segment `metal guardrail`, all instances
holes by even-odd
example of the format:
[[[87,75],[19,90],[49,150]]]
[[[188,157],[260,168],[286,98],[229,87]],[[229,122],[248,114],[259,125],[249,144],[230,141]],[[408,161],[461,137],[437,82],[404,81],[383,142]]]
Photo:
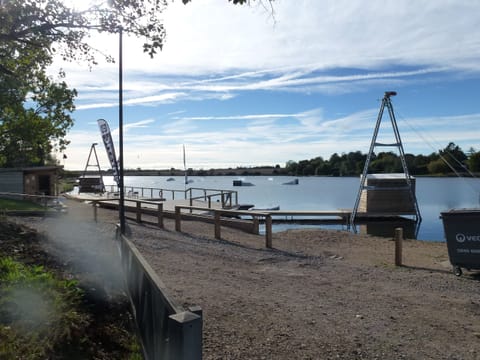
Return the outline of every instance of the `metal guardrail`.
[[[60,197],[59,196],[41,195],[37,195],[20,193],[4,192],[0,192],[0,196],[5,197],[12,197],[25,199],[26,198],[30,199],[43,200],[56,200]]]
[[[149,360],[193,360],[202,359],[202,310],[197,307],[186,310],[175,303],[167,293],[165,286],[131,241],[117,230],[117,239],[125,280],[127,294],[130,300],[139,334],[145,358]]]
[[[198,188],[194,187],[183,190],[174,189],[152,188],[146,187],[124,186],[124,193],[132,197],[143,197],[141,198],[149,197],[153,199],[158,198],[169,200],[182,199],[199,200],[201,199],[211,204],[212,199],[218,199],[221,203],[223,207],[238,205],[238,191],[232,190]],[[118,194],[119,190],[116,185],[106,185],[107,194]]]
[[[0,197],[5,198],[23,200],[28,200],[37,203],[42,206],[43,206],[43,210],[39,211],[45,212],[50,209],[59,210],[63,210],[64,207],[59,200],[60,196],[41,195],[37,195],[20,193],[4,192],[0,192]],[[20,214],[22,213],[28,212],[32,213],[32,211],[25,211],[20,210],[16,211],[10,211],[10,213],[16,213]]]

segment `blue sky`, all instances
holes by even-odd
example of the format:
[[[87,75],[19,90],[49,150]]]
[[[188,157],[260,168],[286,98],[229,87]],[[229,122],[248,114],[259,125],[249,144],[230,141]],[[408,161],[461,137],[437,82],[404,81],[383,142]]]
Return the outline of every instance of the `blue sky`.
[[[163,51],[153,60],[142,53],[140,39],[124,38],[124,135],[125,167],[148,169],[183,168],[182,145],[186,146],[188,167],[198,169],[285,164],[289,160],[297,161],[321,156],[327,159],[335,152],[368,151],[383,93],[393,89],[399,93],[392,100],[406,153],[429,154],[453,141],[465,151],[472,147],[480,151],[480,2],[473,0],[382,0],[362,1],[340,0],[275,0],[273,13],[256,3],[249,6],[234,6],[223,0],[194,0],[187,7],[179,1],[169,4],[164,13],[167,38]],[[57,62],[52,68],[52,72],[61,67],[67,72],[67,82],[79,92],[74,115],[75,125],[68,135],[70,142],[64,164],[67,169],[84,169],[92,142],[99,142],[98,152],[102,168],[109,168],[96,120],[102,117],[109,122],[115,141],[118,136],[118,65],[101,63],[90,71],[86,64]],[[92,34],[92,41],[104,52],[118,56],[118,37]],[[386,113],[379,140],[394,138]]]

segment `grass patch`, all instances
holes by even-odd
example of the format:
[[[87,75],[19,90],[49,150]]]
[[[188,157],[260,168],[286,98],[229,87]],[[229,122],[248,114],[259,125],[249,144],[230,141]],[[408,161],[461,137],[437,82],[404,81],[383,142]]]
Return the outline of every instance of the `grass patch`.
[[[25,359],[31,359],[50,358],[58,349],[68,346],[78,347],[86,339],[79,336],[80,332],[90,321],[89,315],[78,311],[83,292],[77,285],[76,281],[56,279],[52,273],[45,271],[42,266],[28,266],[7,257],[0,260],[0,358],[12,359],[29,354]]]
[[[44,208],[43,206],[37,203],[25,200],[18,200],[12,199],[0,198],[0,209],[3,210],[12,210],[19,211],[17,210],[32,211],[43,210]]]
[[[93,359],[100,360],[121,359],[138,360],[142,359],[140,344],[137,340],[129,308],[129,303],[126,297],[112,297],[93,286],[91,280],[80,272],[74,275],[44,249],[44,240],[33,231],[0,218],[0,359],[23,359],[27,360],[48,359]]]
[[[61,179],[58,183],[58,188],[60,193],[64,193],[72,191],[77,184],[75,181],[76,180],[68,179]]]

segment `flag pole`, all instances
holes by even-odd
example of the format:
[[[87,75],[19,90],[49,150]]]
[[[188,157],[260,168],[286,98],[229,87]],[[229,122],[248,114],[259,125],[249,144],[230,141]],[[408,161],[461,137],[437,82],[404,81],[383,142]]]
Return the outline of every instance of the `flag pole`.
[[[120,197],[119,202],[119,212],[120,228],[121,234],[125,234],[125,219],[124,196],[124,167],[123,144],[123,30],[120,26],[119,33],[119,185],[119,193]]]

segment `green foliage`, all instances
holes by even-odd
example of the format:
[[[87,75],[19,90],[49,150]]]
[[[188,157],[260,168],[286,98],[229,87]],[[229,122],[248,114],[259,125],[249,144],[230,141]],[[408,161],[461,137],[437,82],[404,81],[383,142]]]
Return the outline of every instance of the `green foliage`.
[[[51,64],[52,58],[51,48],[53,39],[42,35],[41,27],[38,18],[43,16],[32,1],[6,1],[0,8],[0,166],[5,167],[44,165],[48,159],[51,151],[55,149],[62,151],[68,143],[65,138],[67,132],[73,125],[73,120],[69,115],[74,109],[73,101],[77,91],[68,89],[66,83],[61,80],[65,74],[59,73],[59,81],[54,80],[46,75],[46,68]]]
[[[0,11],[0,19],[5,25],[0,33],[0,42],[8,42],[18,48],[46,48],[51,55],[57,53],[65,60],[86,60],[92,65],[96,64],[95,56],[99,54],[88,42],[91,30],[96,30],[101,32],[118,33],[121,29],[127,33],[144,39],[144,50],[152,56],[162,47],[165,37],[165,32],[161,15],[167,4],[165,0],[128,1],[124,0],[100,0],[92,1],[87,9],[78,12],[67,6],[62,0],[5,0]],[[113,57],[106,55],[108,61],[113,61]]]
[[[42,266],[27,266],[7,257],[0,259],[0,358],[17,358],[21,354],[22,358],[29,359],[35,359],[50,358],[57,348],[69,343],[81,340],[75,337],[77,331],[86,326],[91,319],[77,310],[81,301],[83,292],[77,287],[77,282],[70,280],[58,280],[52,273],[46,272]]]
[[[49,55],[58,53],[65,60],[86,60],[92,65],[97,64],[96,55],[100,53],[88,43],[92,30],[109,33],[116,33],[123,32],[143,40],[143,50],[152,57],[163,47],[165,41],[166,33],[163,23],[163,12],[168,4],[168,0],[90,0],[88,7],[80,11],[71,8],[60,0],[3,0],[0,9],[0,23],[2,23],[0,34],[0,44],[7,43],[12,46],[10,56],[14,50],[33,50],[32,57],[42,56],[35,49],[47,49]],[[250,3],[250,0],[227,0],[235,4],[241,4]],[[38,58],[30,63],[43,64],[45,60]],[[100,54],[113,63],[112,56]],[[9,66],[4,66],[0,71],[10,71]],[[271,6],[272,0],[264,0]],[[191,0],[181,0],[186,4]],[[264,1],[256,0],[264,5]]]
[[[391,152],[380,152],[374,159],[371,163],[372,172],[376,172],[379,173],[383,172],[388,173],[394,173],[403,172],[402,164],[399,157],[395,154]]]
[[[32,201],[19,200],[0,198],[0,210],[40,210],[44,209],[44,207],[37,203],[31,202]]]
[[[475,172],[480,172],[480,152],[477,152],[473,151],[469,156],[467,163],[470,170],[470,171]]]
[[[23,108],[15,105],[15,109],[8,105],[0,109],[0,152],[3,156],[0,160],[0,166],[8,167],[40,165],[45,165],[50,157],[52,150],[64,151],[68,142],[65,138],[68,130],[73,126],[73,120],[69,114],[74,108],[73,99],[77,92],[67,89],[66,83],[54,83],[46,78],[41,87],[30,88],[32,96],[30,106]]]
[[[450,170],[448,166],[443,160],[439,158],[428,163],[427,167],[429,175],[430,174],[444,174],[449,172]]]
[[[468,156],[463,152],[460,147],[451,142],[442,150],[437,153],[433,153],[427,156],[421,155],[405,154],[405,160],[410,174],[415,175],[435,175],[450,174],[454,172],[463,173],[467,169],[473,172],[480,172],[480,153],[471,148]],[[332,154],[328,161],[320,157],[308,160],[302,160],[297,162],[290,160],[286,162],[286,172],[291,175],[302,176],[318,175],[331,176],[357,176],[362,173],[367,156],[358,151],[340,155],[336,153]],[[369,173],[389,173],[404,172],[399,155],[392,152],[381,152],[372,156],[369,169]]]
[[[91,66],[97,64],[97,55],[104,57],[111,63],[114,58],[107,54],[103,54],[91,46],[89,42],[92,31],[111,33],[125,33],[144,40],[143,50],[152,57],[163,47],[166,34],[163,24],[162,13],[168,4],[167,0],[92,0],[86,9],[78,11],[68,6],[61,0],[0,0],[0,167],[13,167],[37,165],[44,165],[49,161],[52,150],[63,151],[68,144],[65,137],[67,132],[74,124],[70,114],[74,109],[73,101],[77,94],[75,90],[70,90],[63,80],[64,74],[60,73],[57,81],[46,76],[46,70],[55,55],[69,61],[87,61]],[[248,0],[228,0],[236,4],[245,4]],[[185,4],[190,1],[182,0]]]

